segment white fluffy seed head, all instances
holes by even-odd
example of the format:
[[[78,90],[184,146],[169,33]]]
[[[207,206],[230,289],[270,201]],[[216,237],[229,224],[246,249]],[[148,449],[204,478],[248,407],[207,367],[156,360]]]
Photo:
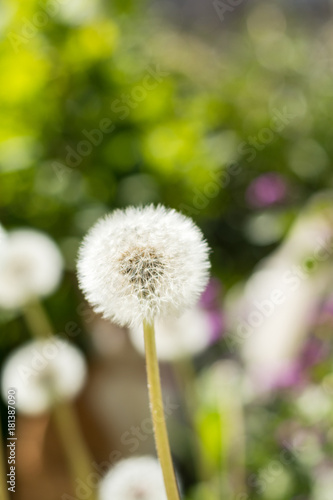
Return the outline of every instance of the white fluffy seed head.
[[[167,500],[161,468],[157,460],[152,457],[146,456],[144,457],[132,458],[123,460],[108,472],[101,482],[99,493],[99,500]]]
[[[74,398],[82,388],[86,379],[87,371],[85,359],[77,347],[55,337],[49,340],[31,341],[15,350],[6,360],[2,370],[2,382],[1,389],[4,400],[6,400],[8,388],[14,388],[17,392],[17,399],[16,404],[19,411],[28,415],[39,415],[49,410],[53,404],[60,400],[68,400]]]
[[[1,232],[0,237],[0,307],[7,309],[13,309],[21,307],[34,297],[42,297],[51,294],[58,286],[62,275],[63,265],[63,259],[55,243],[46,235],[38,231],[27,229],[11,231],[7,233]]]
[[[95,311],[121,325],[133,325],[145,320],[151,323],[155,318],[181,314],[185,309],[195,304],[208,282],[210,265],[208,258],[209,249],[199,229],[191,219],[173,210],[160,206],[155,207],[151,205],[143,208],[130,207],[125,210],[117,210],[97,222],[85,237],[79,253],[78,266],[78,275],[80,286],[89,302],[94,306]]]

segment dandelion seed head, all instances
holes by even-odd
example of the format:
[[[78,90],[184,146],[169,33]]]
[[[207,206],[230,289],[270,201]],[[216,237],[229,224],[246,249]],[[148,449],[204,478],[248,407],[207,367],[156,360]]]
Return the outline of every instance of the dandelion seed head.
[[[78,266],[78,275],[80,286],[89,302],[94,306],[95,311],[121,325],[133,325],[143,320],[152,321],[158,317],[181,314],[185,309],[191,307],[198,300],[208,281],[210,264],[208,258],[209,249],[198,227],[187,217],[173,210],[160,206],[155,207],[151,205],[143,208],[130,207],[123,211],[117,210],[98,221],[85,237],[79,253]]]
[[[54,242],[45,234],[36,230],[24,229],[19,230],[14,230],[7,233],[0,232],[0,307],[8,309],[15,309],[23,306],[30,300],[36,297],[43,297],[52,293],[58,286],[62,275],[63,265],[63,260],[58,248]]]
[[[161,467],[155,458],[148,456],[136,457],[123,460],[110,470],[102,480],[100,485],[99,498],[101,500],[167,500],[163,479]]]
[[[2,381],[1,390],[3,398],[7,398],[8,389],[14,386],[18,394],[16,405],[18,410],[24,414],[31,415],[39,415],[49,410],[53,404],[60,400],[69,400],[75,397],[81,390],[85,382],[87,374],[87,369],[84,357],[77,347],[56,337],[50,339],[29,341],[15,350],[5,361],[2,371]]]

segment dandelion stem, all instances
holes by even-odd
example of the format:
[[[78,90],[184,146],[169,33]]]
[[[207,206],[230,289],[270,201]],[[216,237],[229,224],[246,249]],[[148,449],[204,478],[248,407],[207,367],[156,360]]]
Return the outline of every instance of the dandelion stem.
[[[9,500],[9,494],[6,484],[7,486],[6,480],[7,482],[6,469],[5,450],[3,443],[1,424],[0,426],[0,473],[2,480],[1,478],[0,485],[0,500]]]
[[[26,305],[23,310],[25,319],[28,327],[34,337],[38,339],[46,339],[52,337],[53,333],[53,328],[45,311],[38,299],[35,299]]]
[[[57,428],[58,434],[63,446],[74,483],[79,479],[86,484],[87,478],[92,471],[91,466],[92,461],[89,456],[89,452],[83,439],[80,432],[75,412],[72,406],[63,402],[60,402],[53,407],[53,415]],[[86,497],[90,500],[97,500],[97,495],[96,491],[92,489],[89,497]]]
[[[165,420],[159,369],[156,350],[154,326],[144,321],[143,325],[145,342],[146,360],[147,374],[149,393],[151,412],[153,422],[156,448],[163,474],[166,491],[168,500],[180,500],[172,459]]]
[[[80,430],[80,426],[75,412],[71,403],[66,401],[58,401],[52,408],[58,434],[61,440],[71,474],[74,487],[78,479],[81,479],[85,484],[87,476],[92,472],[91,464],[93,462]],[[25,319],[31,333],[37,340],[46,339],[52,340],[53,334],[53,328],[49,319],[42,305],[38,300],[34,300],[27,305],[24,309],[24,313]],[[93,489],[87,500],[97,500],[97,494]]]

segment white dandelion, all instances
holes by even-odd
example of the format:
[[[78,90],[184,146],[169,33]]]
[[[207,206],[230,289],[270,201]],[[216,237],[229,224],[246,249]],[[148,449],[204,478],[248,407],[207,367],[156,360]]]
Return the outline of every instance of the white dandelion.
[[[74,346],[56,337],[49,340],[36,340],[28,342],[14,351],[5,361],[2,372],[2,396],[6,401],[8,388],[15,388],[17,395],[17,409],[21,412],[28,415],[37,415],[46,412],[58,401],[73,399],[81,390],[86,379],[87,371],[86,364],[83,354]]]
[[[60,282],[63,268],[63,259],[55,243],[46,235],[38,231],[27,229],[9,231],[8,233],[1,232],[0,239],[0,307],[7,309],[15,309],[23,306],[32,299],[49,295],[56,289]]]
[[[209,313],[197,306],[188,310],[178,318],[172,317],[163,318],[156,321],[156,345],[158,358],[162,361],[174,361],[198,354],[207,348],[207,346],[211,343],[212,323]],[[143,327],[140,325],[129,328],[131,342],[140,354],[144,354],[145,350],[144,344]]]
[[[123,326],[129,324],[133,325],[145,321],[152,322],[155,318],[182,314],[185,309],[194,305],[207,284],[209,275],[208,247],[198,227],[187,217],[173,210],[160,206],[155,207],[151,205],[143,208],[130,207],[124,211],[118,209],[96,223],[85,238],[80,250],[78,262],[78,275],[80,285],[88,300],[94,307],[96,312],[102,313],[105,317]]]
[[[78,274],[80,285],[88,300],[98,312],[121,326],[143,324],[146,355],[147,376],[156,447],[161,465],[168,500],[180,500],[172,459],[163,409],[162,394],[155,341],[154,321],[164,317],[179,315],[196,303],[207,284],[209,276],[208,246],[199,230],[192,220],[173,210],[160,206],[155,207],[151,205],[144,208],[131,207],[123,211],[117,210],[98,222],[90,231],[81,246],[78,263]]]
[[[162,470],[158,462],[155,458],[148,456],[140,457],[125,459],[118,463],[115,467],[111,469],[103,479],[100,485],[99,496],[99,500],[167,500],[163,480]]]

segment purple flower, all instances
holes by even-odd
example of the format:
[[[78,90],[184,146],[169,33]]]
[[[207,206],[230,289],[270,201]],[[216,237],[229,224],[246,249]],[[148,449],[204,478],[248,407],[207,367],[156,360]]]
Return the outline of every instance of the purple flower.
[[[210,333],[211,337],[211,342],[213,343],[219,339],[224,331],[225,325],[225,319],[222,311],[220,310],[211,310],[206,312],[209,316],[209,320],[211,324],[211,329]]]
[[[317,364],[324,359],[325,355],[325,346],[320,340],[315,338],[310,338],[306,344],[305,344],[300,360],[301,367],[305,370]]]
[[[210,335],[211,343],[213,343],[219,339],[224,330],[225,326],[225,319],[220,303],[219,299],[222,289],[221,282],[216,278],[211,278],[204,292],[202,293],[199,304],[200,308],[207,314],[211,327],[210,331]]]
[[[300,384],[303,380],[301,370],[298,363],[297,362],[291,363],[284,368],[279,374],[276,378],[273,383],[273,388],[278,389],[282,389],[292,387]]]
[[[285,199],[288,191],[286,182],[284,178],[278,174],[271,172],[260,176],[251,182],[246,192],[246,198],[250,206],[259,208],[260,207],[265,207],[279,203]]]
[[[270,374],[261,374],[258,378],[258,383],[260,383],[260,378],[264,376],[265,382],[265,388],[271,390],[278,390],[293,387],[300,387],[304,385],[308,379],[308,374],[312,367],[319,363],[325,357],[325,352],[323,344],[317,339],[311,338],[306,343],[298,359],[288,362],[277,371]]]
[[[254,372],[254,383],[259,391],[268,392],[273,392],[292,387],[299,386],[304,381],[299,363],[297,362],[286,362],[284,365],[269,371],[261,369]]]
[[[202,294],[200,298],[200,302],[199,303],[202,308],[207,309],[214,309],[219,306],[218,301],[220,293],[222,289],[220,281],[216,278],[211,278],[207,286]]]
[[[319,311],[318,316],[316,319],[317,323],[320,324],[324,323],[327,321],[332,321],[333,315],[333,298],[329,297],[322,305],[321,309]]]

